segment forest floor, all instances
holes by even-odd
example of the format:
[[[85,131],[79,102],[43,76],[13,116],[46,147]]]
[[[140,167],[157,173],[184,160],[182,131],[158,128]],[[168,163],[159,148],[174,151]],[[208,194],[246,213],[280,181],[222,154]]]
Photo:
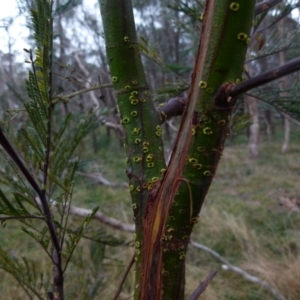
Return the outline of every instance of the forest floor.
[[[254,160],[249,158],[245,135],[229,142],[224,152],[217,174],[209,192],[192,237],[193,241],[203,244],[217,252],[232,264],[265,281],[287,299],[294,300],[300,299],[300,157],[300,131],[298,127],[293,131],[289,151],[285,154],[281,153],[281,137],[279,132],[271,141],[261,139],[259,159]],[[102,230],[124,241],[124,245],[113,247],[109,246],[97,248],[93,242],[81,240],[66,277],[66,299],[112,299],[133,254],[132,234],[110,228],[97,221],[91,221],[91,227]],[[80,164],[80,172],[98,173],[117,186],[108,186],[100,185],[81,175],[76,176],[73,200],[73,205],[84,208],[93,208],[98,205],[100,211],[127,224],[133,224],[130,199],[126,182],[124,153],[118,142],[104,135],[98,138],[97,144],[99,148],[96,155]],[[270,300],[276,298],[260,285],[249,281],[226,267],[223,263],[209,253],[190,246],[187,257],[186,292],[188,296],[196,287],[213,269],[217,269],[218,273],[201,298],[205,300]],[[36,263],[36,284],[47,283],[47,276],[41,277],[38,272],[44,270],[50,274],[51,268],[43,252],[30,237],[23,233],[18,223],[11,221],[1,233],[1,248],[10,249],[11,255],[20,258],[25,255]],[[27,299],[19,284],[6,273],[0,270],[0,299]],[[132,270],[126,279],[119,299],[132,299],[132,292],[134,288],[134,275]],[[76,228],[83,220],[78,217],[71,217],[71,222]],[[77,153],[81,153],[89,147],[85,145]]]

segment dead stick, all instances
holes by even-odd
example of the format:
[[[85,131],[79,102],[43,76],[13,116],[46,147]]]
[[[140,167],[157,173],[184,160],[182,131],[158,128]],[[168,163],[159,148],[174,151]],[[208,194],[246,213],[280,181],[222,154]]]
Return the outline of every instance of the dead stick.
[[[135,254],[134,254],[131,259],[123,276],[122,280],[114,297],[113,300],[117,300],[117,299],[119,296],[121,292],[122,288],[123,285],[127,277],[130,270],[134,263],[135,259]]]
[[[214,277],[217,273],[217,270],[213,270],[204,281],[200,283],[196,290],[189,296],[188,300],[197,300],[200,296],[205,290]]]

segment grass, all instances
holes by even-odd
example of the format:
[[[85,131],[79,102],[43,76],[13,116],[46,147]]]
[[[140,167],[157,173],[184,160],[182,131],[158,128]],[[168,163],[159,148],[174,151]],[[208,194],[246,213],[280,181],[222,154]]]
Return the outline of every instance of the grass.
[[[294,300],[300,299],[300,214],[284,206],[280,206],[280,197],[300,199],[299,177],[300,173],[299,160],[300,147],[299,128],[294,128],[289,152],[283,155],[280,151],[281,143],[278,133],[272,142],[261,141],[259,158],[255,161],[248,158],[247,145],[236,140],[227,145],[215,179],[208,194],[197,225],[193,234],[193,240],[213,249],[226,258],[233,264],[266,281],[280,291],[287,299]],[[98,294],[94,299],[112,299],[133,252],[131,245],[132,238],[131,234],[114,230],[96,221],[92,221],[92,226],[97,229],[103,229],[126,242],[123,246],[100,248],[98,255],[93,256],[93,243],[82,240],[75,255],[77,259],[71,264],[66,279],[67,290],[69,299],[92,299],[87,296],[88,290],[98,287]],[[214,268],[219,272],[200,299],[206,300],[270,300],[275,298],[256,284],[250,283],[235,273],[222,268],[222,264],[208,253],[190,247],[187,257],[187,296],[198,286]],[[95,184],[90,180],[77,175],[73,201],[74,205],[89,208],[99,206],[101,211],[126,223],[132,223],[131,205],[128,190],[125,186],[109,187]],[[91,151],[88,142],[81,144],[78,153],[86,153],[86,162],[81,165],[81,172],[101,172],[103,176],[112,182],[126,182],[125,161],[122,148],[114,137],[108,138],[102,134],[98,139],[98,150],[96,154]],[[30,238],[23,234],[16,222],[10,222],[5,229],[0,229],[1,246],[18,256],[27,255],[36,262],[38,270],[43,270],[50,277],[51,267],[45,260],[41,250]],[[13,279],[4,272],[0,271],[1,280],[0,289],[0,300],[9,299],[24,299],[24,293]],[[131,293],[134,288],[134,274],[130,272],[119,299],[132,299]],[[77,227],[81,219],[72,217],[71,223]]]

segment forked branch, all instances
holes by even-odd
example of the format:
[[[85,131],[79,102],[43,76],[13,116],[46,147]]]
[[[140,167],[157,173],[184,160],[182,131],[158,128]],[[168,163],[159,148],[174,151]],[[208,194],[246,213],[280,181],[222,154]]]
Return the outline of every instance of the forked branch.
[[[231,89],[227,90],[227,97],[231,97],[235,98],[240,95],[245,93],[254,88],[256,88],[287,75],[300,70],[300,58],[296,58],[280,66],[267,71],[260,74],[235,85],[233,85]],[[187,97],[177,97],[171,99],[165,103],[165,105],[158,108],[157,110],[162,122],[175,116],[181,115],[183,112],[187,103]]]

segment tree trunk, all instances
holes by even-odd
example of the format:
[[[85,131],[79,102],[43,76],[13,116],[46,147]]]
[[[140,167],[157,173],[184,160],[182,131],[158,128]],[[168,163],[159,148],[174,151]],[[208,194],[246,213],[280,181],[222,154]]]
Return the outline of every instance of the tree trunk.
[[[286,114],[283,114],[284,120],[284,142],[282,146],[282,153],[283,153],[287,152],[289,144],[290,136],[290,123],[289,119],[284,115]]]
[[[250,157],[254,159],[258,157],[259,151],[258,147],[259,141],[259,115],[259,111],[257,105],[257,99],[253,97],[247,96],[247,100],[249,113],[251,116],[251,124],[249,128],[249,141],[248,145]]]
[[[265,109],[263,113],[264,120],[266,127],[266,134],[269,141],[271,141],[273,133],[272,115],[272,111],[270,110]]]
[[[136,286],[134,299],[139,300],[153,300],[166,299],[179,300],[184,299],[185,271],[185,259],[191,233],[217,168],[228,132],[229,121],[237,99],[227,96],[235,82],[239,82],[242,74],[246,50],[250,40],[248,36],[252,20],[255,0],[244,0],[241,4],[227,0],[207,0],[200,42],[188,98],[188,102],[170,162],[166,170],[162,149],[161,130],[160,123],[166,119],[167,115],[159,120],[149,96],[138,49],[131,4],[130,0],[100,0],[108,59],[119,106],[121,121],[126,132],[125,147],[128,158],[128,174],[135,218],[136,230],[135,238],[136,254]]]
[[[288,152],[287,151],[289,146],[290,134],[290,122],[289,120],[284,113],[282,115],[284,119],[284,142],[281,149],[282,153]],[[287,78],[285,77],[283,77],[280,82],[280,87],[282,90],[286,88],[287,86]],[[284,64],[285,62],[285,57],[283,51],[279,52],[279,60],[280,64]],[[282,19],[279,23],[279,30],[282,36],[282,28],[284,28],[284,19]],[[286,96],[286,92],[282,92],[281,95],[281,97],[285,97]]]

